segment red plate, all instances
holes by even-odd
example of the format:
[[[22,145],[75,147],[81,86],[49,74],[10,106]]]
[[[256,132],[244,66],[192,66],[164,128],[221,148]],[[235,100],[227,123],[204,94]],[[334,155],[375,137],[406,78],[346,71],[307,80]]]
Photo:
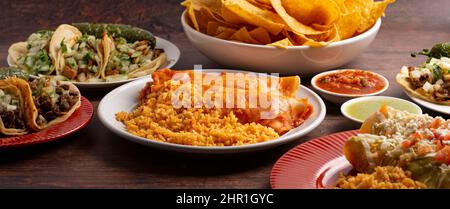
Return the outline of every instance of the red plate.
[[[344,143],[349,137],[357,134],[358,130],[353,130],[334,134],[318,138],[304,143],[292,149],[280,158],[273,167],[270,178],[271,187],[274,189],[308,189],[331,188],[334,186],[340,173],[346,173],[350,171],[352,167],[343,155],[342,147]]]
[[[61,123],[52,126],[42,131],[25,135],[12,137],[0,138],[0,149],[9,148],[13,148],[31,145],[43,143],[52,141],[60,139],[73,133],[79,130],[87,125],[92,118],[93,114],[93,107],[91,103],[85,98],[81,96],[81,106],[68,119]]]

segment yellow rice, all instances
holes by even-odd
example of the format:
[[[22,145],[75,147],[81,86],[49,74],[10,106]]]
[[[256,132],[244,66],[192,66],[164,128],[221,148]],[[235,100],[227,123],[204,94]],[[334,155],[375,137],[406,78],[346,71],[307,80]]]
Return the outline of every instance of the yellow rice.
[[[355,176],[346,176],[341,173],[337,185],[338,188],[347,189],[422,189],[427,188],[425,184],[418,181],[414,181],[411,177],[410,172],[406,172],[402,169],[398,167],[387,166],[383,167],[376,167],[373,173],[367,174],[363,173],[359,173]]]
[[[280,136],[271,128],[255,123],[242,124],[238,120],[235,115],[231,112],[225,114],[218,109],[196,108],[174,108],[171,104],[171,95],[170,90],[177,86],[176,82],[168,81],[164,83],[164,87],[156,92],[152,92],[147,96],[145,101],[137,108],[130,113],[124,112],[120,112],[116,114],[116,119],[124,124],[128,132],[134,135],[154,140],[178,144],[202,146],[231,146],[257,143],[277,138]]]

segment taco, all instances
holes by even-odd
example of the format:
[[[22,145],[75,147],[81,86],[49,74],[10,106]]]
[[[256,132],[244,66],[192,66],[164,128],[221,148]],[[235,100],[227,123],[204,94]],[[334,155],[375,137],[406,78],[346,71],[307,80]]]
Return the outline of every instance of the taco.
[[[104,67],[104,52],[102,39],[91,35],[83,34],[75,26],[65,24],[58,27],[52,39],[52,47],[58,55],[56,67],[56,74],[77,82],[98,81],[100,77],[100,73]]]
[[[411,173],[413,179],[424,183],[430,188],[450,188],[450,130],[448,126],[450,121],[439,117],[434,118],[427,115],[419,115],[413,114],[403,111],[396,110],[387,106],[383,106],[380,110],[369,117],[363,124],[358,135],[351,137],[344,145],[344,154],[347,159],[358,172],[370,172],[377,166],[397,166]]]
[[[397,83],[403,87],[406,91],[414,96],[430,102],[445,105],[450,105],[450,58],[444,57],[439,58],[430,58],[428,62],[424,63],[418,67],[408,67],[404,66],[396,77]]]
[[[100,74],[101,78],[107,81],[125,80],[131,78],[142,77],[140,76],[148,75],[157,69],[166,62],[166,56],[163,49],[155,49],[156,41],[155,37],[150,32],[133,26],[118,24],[107,24],[75,23],[74,26],[80,29],[85,34],[94,35],[97,37],[103,36],[104,57],[105,65]]]
[[[127,25],[114,24],[75,23],[71,25],[67,24],[62,24],[54,31],[49,30],[41,31],[32,34],[26,42],[21,42],[13,44],[9,49],[8,63],[12,66],[16,66],[33,75],[52,75],[56,74],[58,80],[67,80],[81,82],[109,81],[122,80],[148,75],[166,62],[166,55],[162,49],[155,49],[156,43],[156,38],[149,32],[143,29]]]
[[[8,58],[8,63],[13,66],[16,66],[24,70],[28,73],[35,74],[35,75],[40,74],[49,75],[55,70],[56,54],[50,54],[50,45],[51,39],[53,35],[53,31],[46,30],[42,30],[31,34],[28,38],[26,42],[22,42],[14,43],[8,50],[9,55]]]
[[[76,109],[81,105],[81,96],[80,92],[76,86],[69,82],[52,79],[48,77],[42,77],[38,78],[30,78],[29,83],[29,87],[31,90],[30,96],[28,98],[28,102],[34,104],[26,110],[30,118],[27,122],[29,127],[33,130],[38,131],[46,128],[50,126],[64,121],[71,116]]]
[[[27,119],[25,111],[27,107],[26,99],[26,95],[31,93],[30,92],[28,87],[28,91],[22,91],[20,87],[28,85],[26,81],[18,78],[9,78],[0,80],[0,133],[6,135],[23,135],[29,132],[28,131],[26,124]]]

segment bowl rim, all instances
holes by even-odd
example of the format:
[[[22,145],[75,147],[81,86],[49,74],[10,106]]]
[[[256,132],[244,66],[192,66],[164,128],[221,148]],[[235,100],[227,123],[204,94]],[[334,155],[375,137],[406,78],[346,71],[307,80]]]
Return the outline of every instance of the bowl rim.
[[[381,16],[370,29],[356,36],[346,39],[334,42],[332,42],[327,45],[322,47],[300,46],[288,46],[287,49],[306,49],[317,48],[315,49],[330,48],[337,47],[357,42],[361,41],[369,37],[377,32],[381,26]],[[187,12],[185,9],[180,17],[182,25],[185,30],[185,32],[189,31],[189,33],[193,33],[202,37],[203,38],[224,43],[226,43],[238,46],[245,46],[258,48],[273,49],[279,49],[278,47],[266,45],[254,44],[245,43],[241,42],[233,41],[217,38],[213,36],[208,35],[198,31],[191,27],[187,22]]]
[[[413,102],[409,101],[405,99],[395,97],[387,96],[365,96],[367,97],[362,97],[351,99],[343,103],[340,108],[341,114],[345,117],[349,119],[358,123],[362,123],[365,121],[359,121],[361,120],[355,118],[348,114],[347,110],[346,112],[348,106],[356,102],[363,101],[370,101],[380,99],[390,99],[399,101],[410,104],[412,106],[420,113],[417,114],[423,114],[423,110],[421,109],[419,105],[418,105]]]
[[[360,69],[335,69],[337,70],[332,70],[323,72],[316,75],[311,79],[311,86],[316,90],[322,93],[328,94],[329,95],[342,97],[351,98],[374,96],[378,95],[386,91],[389,87],[389,81],[387,78],[380,74],[372,71]],[[316,85],[316,83],[317,79],[328,74],[338,73],[344,71],[363,71],[368,72],[380,78],[384,81],[385,85],[383,88],[377,91],[372,93],[362,94],[347,94],[332,92],[321,88]]]

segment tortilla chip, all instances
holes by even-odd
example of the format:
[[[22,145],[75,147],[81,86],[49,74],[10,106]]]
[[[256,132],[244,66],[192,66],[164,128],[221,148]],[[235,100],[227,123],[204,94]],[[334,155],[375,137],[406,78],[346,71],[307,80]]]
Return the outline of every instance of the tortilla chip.
[[[289,47],[289,46],[293,46],[292,42],[287,38],[284,39],[267,45],[270,46],[274,46],[278,48],[282,48],[285,49]]]
[[[194,7],[190,6],[189,8],[188,6],[187,12],[188,14],[193,27],[198,31],[200,31],[200,29],[195,12]]]
[[[221,10],[222,4],[220,0],[189,0],[189,2],[183,2],[180,4],[186,7],[191,7],[195,10],[206,9],[207,9],[214,13],[219,15]],[[187,3],[187,6],[186,5]]]
[[[334,25],[322,25],[314,23],[310,25],[312,26],[310,27],[312,27],[317,30],[324,31],[330,30]]]
[[[252,0],[246,0],[250,3],[256,6],[267,10],[271,10],[273,9],[271,5],[270,1],[266,0],[268,1]]]
[[[280,16],[284,21],[289,28],[294,32],[298,34],[309,34],[309,35],[325,33],[323,31],[319,31],[313,28],[298,21],[293,17],[289,15],[283,6],[281,0],[271,0],[272,5],[275,10]]]
[[[222,17],[228,22],[236,24],[247,24],[252,25],[258,27],[262,27],[269,31],[271,34],[276,35],[285,27],[281,18],[277,14],[273,12],[268,10],[262,9],[250,3],[245,0],[222,0],[223,7],[222,8]]]
[[[216,36],[217,34],[218,27],[220,26],[218,22],[210,21],[207,25],[206,34],[212,36]]]
[[[215,37],[223,39],[229,40],[232,35],[238,31],[235,29],[222,26],[219,26],[217,29],[217,35]]]
[[[345,3],[346,0],[333,0],[339,8],[342,14],[343,13],[348,13],[348,9],[346,8]]]
[[[316,24],[323,25],[328,26],[326,25],[331,25],[339,19],[341,14],[341,11],[339,7],[334,1],[330,0],[281,0],[283,6],[289,15],[306,25]]]
[[[248,31],[245,27],[242,27],[242,28],[233,34],[230,38],[230,40],[234,40],[246,43],[254,44],[258,44],[259,42],[257,40],[253,39],[249,32]]]
[[[394,0],[384,0],[386,1],[382,1],[376,2],[374,3],[371,9],[370,16],[368,19],[367,23],[366,28],[360,28],[360,31],[357,32],[363,32],[371,28],[376,22],[380,17],[384,16],[384,12],[388,5],[396,1]]]
[[[345,5],[348,10],[349,13],[357,12],[360,16],[360,23],[357,32],[360,33],[364,32],[372,27],[379,17],[380,18],[384,13],[384,11],[388,4],[395,2],[395,0],[385,0],[377,2],[375,2],[372,0],[368,0],[350,1],[346,0],[348,1],[345,1]]]
[[[250,36],[254,39],[258,41],[259,43],[263,44],[267,44],[272,43],[271,38],[268,31],[262,27],[259,27],[249,32]]]
[[[337,29],[341,37],[341,39],[347,39],[353,37],[356,32],[357,32],[359,25],[361,16],[356,12],[352,12],[354,13],[347,14],[340,18],[340,20],[336,23]]]
[[[193,28],[205,34],[224,39],[231,39],[247,43],[262,44],[269,44],[274,40],[283,40],[287,38],[292,45],[306,45],[314,47],[321,47],[333,42],[350,38],[369,30],[383,14],[387,6],[396,0],[389,0],[376,1],[372,0],[187,0],[181,3],[186,8],[187,14]]]

